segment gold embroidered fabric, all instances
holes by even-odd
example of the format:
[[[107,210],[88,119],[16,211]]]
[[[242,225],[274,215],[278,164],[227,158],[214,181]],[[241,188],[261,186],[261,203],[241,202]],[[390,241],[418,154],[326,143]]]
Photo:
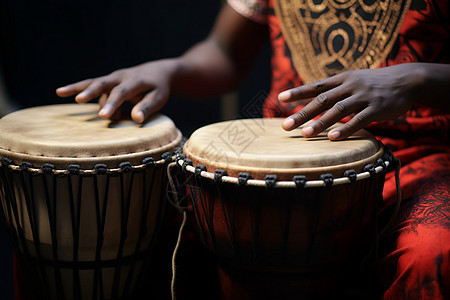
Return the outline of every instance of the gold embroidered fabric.
[[[275,12],[280,20],[282,31],[291,52],[292,60],[297,71],[301,76],[305,83],[325,78],[351,69],[370,68],[376,68],[387,56],[394,44],[405,16],[412,0],[399,0],[395,1],[385,0],[379,1],[369,0],[275,0]]]

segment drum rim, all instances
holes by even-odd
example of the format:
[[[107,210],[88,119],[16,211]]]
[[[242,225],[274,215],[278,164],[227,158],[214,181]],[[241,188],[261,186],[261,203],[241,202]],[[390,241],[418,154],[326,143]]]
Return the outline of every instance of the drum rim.
[[[183,151],[186,156],[197,164],[205,165],[208,171],[212,172],[215,169],[226,169],[231,174],[237,175],[241,172],[248,172],[255,175],[258,174],[263,174],[263,176],[254,176],[260,179],[269,174],[275,174],[283,179],[292,178],[292,176],[299,174],[305,175],[310,179],[315,179],[319,178],[321,174],[331,173],[336,177],[341,176],[346,170],[353,169],[360,173],[366,165],[376,162],[378,158],[382,157],[385,152],[385,147],[381,142],[377,141],[379,147],[376,153],[366,158],[349,163],[340,164],[326,167],[289,168],[260,168],[244,166],[240,166],[235,164],[222,164],[216,161],[209,163],[209,161],[190,152],[186,147],[187,143],[184,144]]]
[[[50,163],[45,163],[38,167],[33,165],[27,161],[23,161],[19,164],[16,164],[11,158],[0,156],[0,167],[6,167],[13,171],[25,171],[34,174],[42,174],[65,175],[84,175],[107,174],[123,173],[131,171],[139,171],[151,167],[156,167],[163,166],[174,160],[176,156],[168,151],[162,153],[161,158],[155,161],[152,156],[144,156],[140,164],[133,164],[125,160],[120,162],[117,167],[112,168],[102,163],[98,163],[91,168],[85,168],[75,163],[67,164],[67,168],[60,168]]]
[[[77,146],[66,143],[57,151],[49,151],[46,153],[45,148],[39,148],[29,152],[24,147],[28,145],[34,147],[40,143],[33,142],[19,143],[20,147],[10,145],[10,138],[6,135],[6,142],[2,140],[0,147],[0,158],[7,158],[11,159],[17,164],[24,162],[31,163],[33,166],[40,167],[47,163],[53,164],[57,169],[64,169],[71,164],[78,164],[84,169],[88,169],[93,168],[95,164],[102,163],[108,165],[109,168],[116,168],[122,161],[128,161],[135,165],[140,164],[143,158],[148,157],[159,159],[162,153],[170,151],[180,145],[183,138],[183,134],[176,126],[172,119],[166,115],[158,113],[161,117],[165,118],[173,124],[173,131],[170,127],[170,134],[163,140],[157,143],[141,143],[142,136],[135,136],[131,142],[136,142],[137,147],[133,149],[131,147],[118,151],[114,149],[105,151],[94,151],[96,146],[95,141],[91,142],[86,141],[80,144],[81,152],[77,152]],[[57,110],[63,108],[62,113],[69,113],[88,112],[93,114],[96,110],[99,104],[91,103],[78,104],[74,103],[64,103],[31,107],[18,110],[6,115],[1,119],[14,117],[16,114],[34,112],[48,108]],[[79,109],[70,111],[71,107]],[[128,141],[122,138],[121,143]],[[101,147],[109,146],[100,144]]]
[[[335,178],[330,174],[325,171],[316,179],[306,180],[305,174],[292,172],[292,170],[306,170],[304,169],[291,169],[289,173],[292,173],[291,180],[279,180],[277,174],[267,172],[264,179],[260,179],[246,178],[243,183],[241,178],[227,174],[225,169],[216,169],[214,173],[208,171],[205,166],[201,164],[194,165],[191,159],[187,158],[185,154],[177,154],[176,164],[187,172],[205,179],[238,185],[242,185],[260,187],[289,188],[298,188],[300,183],[293,178],[299,175],[303,180],[300,185],[302,188],[327,187],[338,185],[347,184],[370,178],[380,173],[386,173],[389,166],[393,164],[393,153],[386,147],[382,143],[377,155],[382,150],[382,155],[377,158],[375,164],[369,163],[363,167],[361,172],[357,173],[354,169],[347,169],[342,172],[343,176]],[[349,171],[351,175],[345,176],[345,171]],[[200,167],[205,167],[204,170]]]

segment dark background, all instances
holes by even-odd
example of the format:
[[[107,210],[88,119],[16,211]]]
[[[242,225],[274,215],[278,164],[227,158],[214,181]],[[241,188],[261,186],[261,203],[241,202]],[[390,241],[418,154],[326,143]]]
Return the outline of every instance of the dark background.
[[[0,5],[0,67],[9,99],[16,108],[20,108],[57,103],[73,102],[73,97],[63,99],[56,96],[55,91],[57,87],[87,78],[104,75],[117,69],[133,66],[151,60],[180,55],[190,46],[206,37],[221,6],[221,1],[202,0],[192,1],[170,0],[161,1],[137,0],[133,1],[117,0],[101,0],[97,1],[77,0],[1,0]],[[182,132],[187,137],[196,129],[204,125],[222,120],[221,102],[220,98],[201,101],[192,101],[172,97],[162,112],[171,117]],[[236,116],[259,117],[258,113],[248,109],[249,105],[259,105],[270,86],[269,71],[269,61],[270,51],[267,46],[246,80],[237,91],[238,99]],[[0,229],[0,299],[13,299],[12,262],[10,247],[2,223]]]

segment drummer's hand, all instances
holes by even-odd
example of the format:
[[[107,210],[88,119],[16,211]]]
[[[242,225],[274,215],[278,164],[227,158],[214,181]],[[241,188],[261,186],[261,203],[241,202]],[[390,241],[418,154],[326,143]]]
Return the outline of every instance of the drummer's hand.
[[[141,123],[151,114],[161,109],[166,103],[169,97],[171,76],[175,68],[175,61],[167,59],[143,64],[134,67],[122,69],[113,72],[108,75],[82,81],[58,88],[56,92],[58,96],[65,97],[76,95],[75,101],[79,103],[85,103],[99,97],[99,102],[101,109],[99,112],[99,116],[106,119],[116,117],[121,111],[117,109],[126,101],[131,102],[134,106],[131,112],[131,116],[134,121]]]
[[[282,92],[278,97],[281,102],[291,102],[299,100],[313,98],[303,109],[285,119],[282,126],[286,130],[292,130],[324,112],[322,116],[301,130],[302,135],[306,137],[314,137],[332,125],[349,115],[355,114],[349,122],[328,132],[329,140],[339,140],[344,139],[375,121],[393,119],[403,114],[412,107],[421,78],[415,75],[411,68],[415,68],[412,63],[377,69],[365,69],[348,71],[334,76]]]

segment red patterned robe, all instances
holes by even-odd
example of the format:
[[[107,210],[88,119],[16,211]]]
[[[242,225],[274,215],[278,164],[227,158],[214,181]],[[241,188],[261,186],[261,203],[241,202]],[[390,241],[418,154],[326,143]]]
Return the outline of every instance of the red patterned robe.
[[[390,232],[382,242],[382,256],[377,266],[380,284],[380,296],[384,299],[450,299],[450,145],[449,141],[450,115],[429,107],[416,105],[404,115],[394,120],[371,123],[367,128],[402,161],[400,177],[402,196],[402,205],[396,221]],[[280,8],[292,6],[294,1],[260,0],[228,0],[229,5],[241,14],[259,23],[265,24],[269,27],[272,53],[271,63],[272,73],[271,89],[263,109],[263,117],[286,117],[300,110],[306,103],[282,104],[276,98],[280,92],[303,84],[308,81],[302,78],[315,78],[313,73],[303,77],[303,72],[308,73],[309,68],[302,68],[302,57],[296,58],[294,51],[303,51],[295,46],[305,44],[304,55],[312,52],[307,43],[314,31],[310,19],[320,13],[327,14],[331,8],[319,8],[310,14],[305,8],[310,2],[319,7],[326,1],[299,1],[298,18],[290,23],[280,19]],[[377,64],[369,67],[383,67],[402,63],[419,62],[450,63],[450,21],[448,1],[427,0],[391,1],[403,7],[404,15],[397,18],[398,30],[391,37],[389,52],[379,59]],[[382,211],[389,212],[395,202],[396,190],[393,171],[387,175],[383,196],[384,204]],[[287,26],[296,22],[312,30],[301,32],[303,39],[293,40],[285,36]],[[328,1],[328,5],[342,6],[347,3],[361,3],[361,1]],[[324,50],[312,42],[314,53],[321,55]],[[284,11],[284,16],[292,17],[293,12]],[[325,23],[314,24],[326,30]],[[450,95],[448,97],[450,107]]]

